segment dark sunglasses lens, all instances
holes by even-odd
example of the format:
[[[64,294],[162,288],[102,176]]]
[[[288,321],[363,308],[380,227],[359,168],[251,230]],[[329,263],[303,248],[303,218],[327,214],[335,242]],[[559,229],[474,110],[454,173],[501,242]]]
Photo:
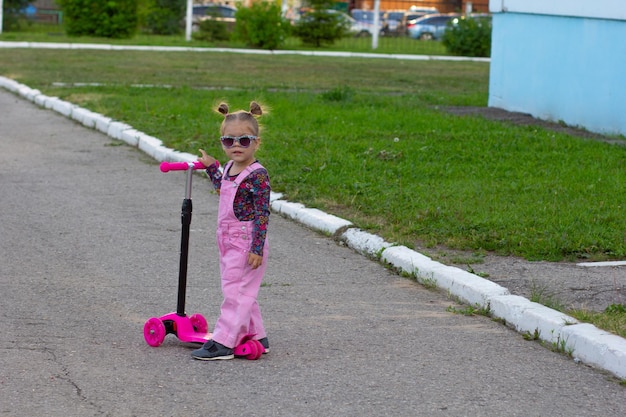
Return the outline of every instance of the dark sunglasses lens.
[[[234,144],[234,138],[230,137],[222,137],[221,140],[223,145],[228,148],[232,147]]]
[[[251,141],[250,137],[246,136],[243,136],[239,138],[239,143],[242,147],[246,148],[250,146]]]

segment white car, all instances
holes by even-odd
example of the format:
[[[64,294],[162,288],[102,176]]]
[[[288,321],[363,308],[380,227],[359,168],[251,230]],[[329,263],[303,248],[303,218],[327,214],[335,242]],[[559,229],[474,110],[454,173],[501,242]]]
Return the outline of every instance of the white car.
[[[362,35],[372,35],[377,32],[381,33],[383,28],[384,12],[380,12],[380,14],[377,28],[375,27],[374,22],[374,18],[375,16],[374,11],[369,10],[357,9],[352,9],[351,14],[352,18],[357,21],[360,32],[358,32]]]

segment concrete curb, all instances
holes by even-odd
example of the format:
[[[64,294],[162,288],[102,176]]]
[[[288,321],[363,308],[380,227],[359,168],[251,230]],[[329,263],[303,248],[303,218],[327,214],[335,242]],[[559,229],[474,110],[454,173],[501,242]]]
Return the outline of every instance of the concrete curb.
[[[356,57],[378,59],[392,59],[415,60],[460,61],[491,62],[490,58],[484,57],[443,56],[435,55],[391,54],[371,53],[308,51],[286,50],[268,50],[224,48],[183,47],[161,46],[148,46],[130,45],[126,46],[103,44],[65,43],[39,42],[18,42],[0,41],[0,48],[28,48],[51,49],[68,49],[109,50],[162,51],[185,52],[223,53],[225,52],[232,53],[266,55],[293,55],[316,56],[343,57]]]
[[[569,354],[575,360],[607,371],[621,379],[626,379],[626,339],[601,330],[590,324],[582,323],[564,314],[519,296],[511,295],[509,290],[483,278],[457,268],[441,264],[424,255],[405,247],[386,242],[381,238],[355,228],[351,222],[315,209],[308,208],[301,204],[282,200],[282,195],[273,193],[271,206],[274,211],[301,223],[319,232],[335,235],[349,247],[362,254],[385,263],[403,272],[413,276],[419,281],[433,283],[461,301],[488,311],[492,317],[499,319],[519,332],[550,344],[557,351]],[[0,86],[42,107],[53,110],[88,127],[138,148],[158,161],[177,161],[194,162],[197,156],[166,148],[160,140],[137,130],[128,125],[111,119],[54,97],[47,97],[38,91],[0,75]]]

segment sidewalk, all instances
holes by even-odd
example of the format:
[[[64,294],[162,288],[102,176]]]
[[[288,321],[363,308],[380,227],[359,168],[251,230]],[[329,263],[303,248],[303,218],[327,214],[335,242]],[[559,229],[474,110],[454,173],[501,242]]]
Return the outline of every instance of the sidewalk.
[[[9,319],[0,347],[8,353],[2,358],[0,391],[6,400],[0,409],[15,416],[14,410],[71,410],[64,415],[143,414],[151,408],[159,415],[187,415],[214,408],[224,415],[312,415],[618,415],[626,413],[626,391],[603,373],[580,365],[581,362],[626,379],[626,341],[510,293],[505,288],[459,269],[439,264],[403,246],[394,246],[373,235],[354,228],[346,220],[273,196],[272,210],[317,231],[335,235],[353,251],[277,216],[272,221],[272,256],[261,300],[270,330],[272,353],[258,362],[233,361],[213,367],[191,361],[174,339],[155,349],[144,346],[141,329],[144,320],[174,307],[175,287],[161,276],[163,270],[175,275],[177,254],[163,242],[162,233],[177,241],[179,200],[183,193],[182,176],[154,173],[159,170],[132,153],[132,148],[107,146],[101,135],[124,141],[158,161],[193,161],[197,157],[167,149],[157,139],[128,126],[1,77],[0,86],[22,98],[64,116],[65,120],[1,91],[0,154],[2,158],[2,257],[3,317]],[[190,281],[190,307],[219,306],[219,287],[214,278],[207,290],[207,261],[216,269],[216,260],[206,255],[216,206],[206,181],[195,180],[192,246],[190,275],[204,277],[201,283]],[[469,317],[445,312],[451,302],[446,295],[489,310],[496,321],[480,316]],[[400,277],[367,258],[377,259],[428,283],[435,283],[443,292],[433,292]],[[501,320],[521,333],[536,334],[547,343],[572,357],[555,353],[510,331]],[[24,397],[10,392],[11,387],[28,388],[33,380],[40,393],[24,408]],[[233,396],[224,391],[224,383],[232,386]],[[168,400],[170,392],[178,392],[178,400]],[[27,167],[29,158],[38,162]]]

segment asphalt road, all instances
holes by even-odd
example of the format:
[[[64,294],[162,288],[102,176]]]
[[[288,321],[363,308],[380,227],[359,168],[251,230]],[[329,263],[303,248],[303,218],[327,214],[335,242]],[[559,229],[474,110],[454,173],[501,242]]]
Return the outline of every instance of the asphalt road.
[[[271,260],[259,298],[273,351],[256,361],[197,362],[190,357],[191,348],[170,335],[160,347],[153,348],[144,343],[143,322],[175,310],[180,238],[180,212],[184,189],[184,173],[160,173],[157,163],[137,150],[0,89],[0,317],[0,416],[320,416],[626,416],[626,387],[604,372],[582,365],[483,316],[467,316],[446,311],[454,303],[446,294],[421,287],[323,236],[274,214],[270,226]],[[218,202],[206,179],[195,175],[192,194],[194,205],[190,246],[187,313],[203,313],[213,325],[221,300],[214,228]]]

